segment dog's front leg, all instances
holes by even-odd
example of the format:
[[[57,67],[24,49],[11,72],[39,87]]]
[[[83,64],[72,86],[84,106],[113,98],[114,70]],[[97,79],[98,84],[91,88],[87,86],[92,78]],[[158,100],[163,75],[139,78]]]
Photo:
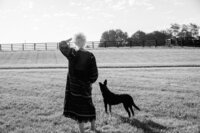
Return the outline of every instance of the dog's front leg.
[[[107,110],[107,102],[108,101],[104,100],[105,112],[108,113]]]

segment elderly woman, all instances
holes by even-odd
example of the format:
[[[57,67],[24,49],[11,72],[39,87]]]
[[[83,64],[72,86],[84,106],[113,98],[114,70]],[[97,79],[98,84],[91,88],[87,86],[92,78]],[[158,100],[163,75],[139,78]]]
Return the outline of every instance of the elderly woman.
[[[68,59],[68,71],[66,89],[65,95],[64,110],[63,115],[70,118],[75,120],[78,121],[79,127],[81,133],[84,133],[84,122],[91,122],[91,130],[96,130],[95,126],[95,122],[96,118],[95,108],[93,104],[91,95],[92,87],[92,83],[93,83],[97,80],[98,76],[98,72],[95,57],[91,52],[85,50],[84,48],[86,41],[86,36],[80,33],[76,35],[75,36],[75,43],[78,48],[78,50],[73,49],[75,48],[70,48],[69,44],[70,38],[69,40],[60,42],[59,45],[60,50],[64,56]]]

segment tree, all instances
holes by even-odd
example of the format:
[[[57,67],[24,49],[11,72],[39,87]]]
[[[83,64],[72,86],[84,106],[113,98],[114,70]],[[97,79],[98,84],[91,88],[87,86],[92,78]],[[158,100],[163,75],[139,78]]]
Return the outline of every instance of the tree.
[[[179,33],[178,34],[179,37],[183,38],[187,37],[191,37],[192,35],[191,31],[190,33],[190,29],[189,25],[183,24],[180,29],[181,29]]]
[[[165,35],[165,39],[170,39],[172,36],[172,32],[168,29],[167,30],[163,30],[159,31],[161,32]]]
[[[107,46],[117,46],[125,44],[125,43],[127,40],[128,36],[127,32],[123,32],[122,30],[118,29],[115,30],[111,29],[111,30],[103,32],[102,36],[101,37],[100,42],[101,42],[99,46],[101,47],[105,46],[109,47]]]
[[[165,45],[165,41],[168,37],[169,38],[170,35],[168,34],[164,31],[154,31],[153,33],[155,37],[154,38],[156,39],[157,43],[156,45],[161,45],[161,46]]]
[[[199,29],[200,27],[198,25],[191,23],[188,25],[185,24],[181,25],[174,23],[176,24],[171,24],[171,25],[170,29],[173,34],[173,36],[178,36],[182,38],[189,37],[197,37],[199,33]]]
[[[121,31],[123,30],[118,29],[114,32],[116,32],[116,38],[117,36],[116,40],[119,41],[126,41],[128,37],[128,33],[126,32]]]
[[[143,45],[144,40],[145,42],[146,33],[142,31],[138,30],[138,31],[134,33],[131,37],[132,40],[134,44],[142,46],[140,45]]]
[[[170,28],[172,32],[173,36],[177,36],[180,31],[181,26],[179,24],[175,23],[170,25],[172,26]]]
[[[117,46],[125,46],[128,38],[128,33],[126,32],[121,31],[123,30],[117,29],[116,32],[116,36]]]
[[[108,41],[116,41],[116,34],[115,30],[110,30],[108,31],[109,39]]]
[[[155,46],[159,45],[161,46],[165,45],[165,40],[171,37],[171,33],[167,32],[169,31],[161,30],[163,31],[154,31],[150,33],[146,34],[146,44],[151,45],[157,45]],[[150,43],[152,44],[148,44],[148,42]]]
[[[109,35],[108,31],[106,31],[102,33],[101,40],[99,41],[108,41],[109,39]]]
[[[164,30],[165,34],[169,37],[167,38],[171,38],[173,34],[172,29],[168,28],[169,29]]]
[[[190,23],[189,27],[191,34],[192,37],[197,37],[199,35],[199,31],[200,27],[198,25],[191,23]]]

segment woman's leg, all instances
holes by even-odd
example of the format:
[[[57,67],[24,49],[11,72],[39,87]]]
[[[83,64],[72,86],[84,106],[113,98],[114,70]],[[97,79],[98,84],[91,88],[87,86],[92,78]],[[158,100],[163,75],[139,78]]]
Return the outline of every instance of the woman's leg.
[[[84,123],[82,122],[77,124],[79,124],[79,127],[80,133],[84,133]]]

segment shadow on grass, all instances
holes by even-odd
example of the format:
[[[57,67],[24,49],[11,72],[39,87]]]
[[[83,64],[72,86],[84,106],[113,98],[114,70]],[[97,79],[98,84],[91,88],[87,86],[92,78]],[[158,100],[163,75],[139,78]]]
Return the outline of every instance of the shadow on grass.
[[[127,123],[138,128],[143,130],[144,132],[145,133],[158,133],[166,131],[168,128],[151,120],[149,120],[141,121],[134,118],[129,118],[122,116],[118,114],[113,114],[116,116],[124,123]]]

